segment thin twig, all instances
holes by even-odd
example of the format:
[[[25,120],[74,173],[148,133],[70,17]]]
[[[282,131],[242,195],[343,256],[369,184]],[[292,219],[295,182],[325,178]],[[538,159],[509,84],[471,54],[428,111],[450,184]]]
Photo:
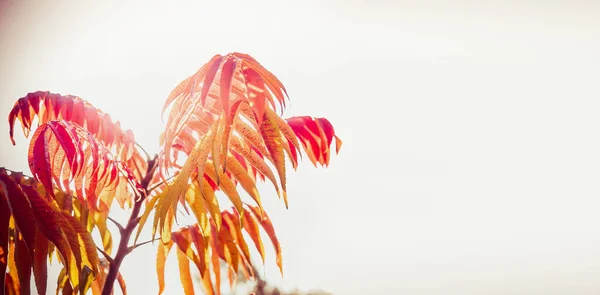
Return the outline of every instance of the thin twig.
[[[147,187],[155,172],[157,167],[157,155],[153,159],[148,159],[148,168],[145,176],[140,183],[142,185],[143,191],[136,193],[134,204],[128,221],[125,227],[122,226],[114,220],[110,219],[112,221],[117,225],[121,231],[121,235],[117,251],[112,263],[110,264],[108,273],[106,277],[102,291],[102,295],[111,295],[113,291],[115,280],[119,280],[120,273],[119,269],[124,258],[130,252],[130,248],[128,245],[130,238],[134,230],[139,224],[140,218],[139,216],[142,205],[148,195],[148,191]]]
[[[122,235],[124,230],[125,230],[123,226],[118,222],[109,216],[108,215],[108,220],[109,220],[115,224],[119,230],[120,234]]]
[[[169,181],[175,178],[175,176],[171,176],[169,177],[165,180],[158,183],[154,185],[148,189],[148,192],[150,192],[164,184],[165,184],[165,182]]]
[[[138,147],[146,156],[148,163],[151,159],[150,154],[137,142],[135,142],[136,147]]]
[[[96,245],[97,250],[102,254],[109,263],[113,263],[113,260],[111,256],[103,250],[97,246]]]
[[[131,246],[130,246],[128,251],[130,252],[137,248],[146,244],[147,244],[151,243],[160,239],[161,238],[155,238],[141,243],[135,244]]]

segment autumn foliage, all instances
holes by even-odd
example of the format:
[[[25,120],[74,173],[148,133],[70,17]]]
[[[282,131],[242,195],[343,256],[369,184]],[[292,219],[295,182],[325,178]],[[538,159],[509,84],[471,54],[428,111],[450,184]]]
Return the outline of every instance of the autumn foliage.
[[[120,123],[79,97],[38,91],[18,99],[8,117],[12,143],[16,122],[20,121],[24,135],[30,138],[28,161],[32,177],[0,167],[0,294],[35,294],[29,287],[33,276],[38,294],[47,294],[48,261],[57,260],[63,267],[57,281],[57,294],[112,294],[115,281],[127,293],[124,279],[118,270],[126,255],[146,242],[138,243],[143,226],[151,226],[153,236],[144,239],[158,244],[156,264],[159,293],[163,292],[165,285],[164,261],[174,251],[179,265],[179,275],[186,294],[194,294],[190,267],[197,268],[202,279],[202,288],[205,294],[219,294],[222,280],[234,285],[238,272],[250,280],[255,277],[249,247],[255,247],[264,264],[266,243],[271,244],[276,254],[276,262],[283,274],[282,251],[272,223],[264,209],[256,182],[265,181],[273,185],[274,193],[288,206],[286,179],[289,166],[295,170],[304,152],[313,165],[328,166],[334,141],[336,154],[342,144],[328,119],[305,116],[283,119],[281,115],[286,106],[287,92],[282,83],[251,56],[239,53],[217,55],[172,90],[163,107],[163,113],[168,112],[165,130],[160,136],[161,151],[152,158],[136,143],[133,131],[121,128]],[[115,204],[132,212],[127,224],[119,224],[110,217],[110,210]],[[176,222],[178,214],[192,214],[197,222],[188,226],[179,226]],[[120,239],[117,245],[107,226],[109,220],[118,226]],[[220,263],[224,261],[228,266],[228,273],[221,273]],[[90,235],[96,230],[102,240],[94,241]]]

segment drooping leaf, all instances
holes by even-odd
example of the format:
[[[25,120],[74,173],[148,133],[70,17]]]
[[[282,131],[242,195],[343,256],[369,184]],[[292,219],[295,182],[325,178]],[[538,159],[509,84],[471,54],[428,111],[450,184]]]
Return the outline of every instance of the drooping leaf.
[[[15,234],[15,243],[14,241],[15,249],[15,253],[14,255],[16,268],[20,286],[20,294],[24,295],[28,295],[31,293],[30,288],[31,274],[31,269],[32,265],[31,256],[28,250],[22,235],[18,234],[18,229]]]
[[[28,137],[30,131],[34,129],[33,120],[38,117],[38,126],[54,120],[62,120],[74,123],[90,132],[101,142],[108,148],[112,150],[118,158],[124,161],[127,161],[140,154],[135,148],[135,141],[134,136],[131,130],[123,130],[118,122],[113,122],[109,115],[96,108],[86,101],[76,96],[68,95],[62,95],[45,91],[38,91],[30,93],[16,101],[9,115],[9,131],[11,140],[14,146],[14,125],[17,120],[21,121],[25,137]]]
[[[201,183],[201,192],[206,204],[207,210],[212,218],[213,221],[217,228],[220,228],[221,224],[221,216],[219,204],[217,198],[213,189],[206,178],[207,177],[203,177],[199,180]],[[205,232],[205,236],[209,234]]]
[[[216,55],[198,71],[178,85],[171,93],[163,109],[171,108],[165,130],[161,136],[160,172],[175,173],[175,179],[157,195],[155,210],[153,234],[159,229],[163,243],[176,243],[184,273],[189,272],[189,261],[193,261],[201,273],[207,273],[211,264],[217,288],[213,288],[211,275],[202,275],[202,286],[208,294],[218,293],[221,279],[219,265],[222,258],[227,264],[230,284],[234,283],[238,269],[247,277],[253,276],[252,260],[242,230],[248,233],[264,261],[265,252],[259,228],[263,227],[275,249],[277,265],[283,274],[281,248],[270,219],[262,209],[261,201],[256,182],[268,179],[273,185],[278,196],[282,193],[287,208],[286,170],[285,155],[289,156],[293,168],[297,168],[300,151],[303,147],[312,163],[329,164],[329,148],[334,136],[339,148],[340,142],[327,119],[317,118],[283,120],[276,112],[278,108],[283,112],[287,92],[280,81],[248,54],[232,53],[224,56]],[[171,227],[176,215],[178,202],[182,203],[187,212],[188,204],[198,223],[171,233]],[[233,204],[232,211],[222,211],[215,195],[220,190]],[[247,205],[237,189],[244,190],[258,206]],[[159,261],[167,258],[162,247],[159,254]],[[164,287],[164,276],[159,272],[159,285]],[[188,281],[184,274],[184,285]],[[143,213],[142,220],[148,217]],[[277,171],[277,180],[273,168]]]
[[[149,215],[154,209],[156,204],[160,197],[159,193],[150,198],[148,202],[146,203],[144,212],[143,213],[138,224],[135,238],[134,239],[134,244],[138,242],[137,241],[146,222]]]
[[[193,262],[200,272],[201,276],[205,274],[206,270],[206,264],[200,258],[198,254],[194,250],[192,246],[193,241],[191,236],[190,229],[186,227],[172,233],[172,241],[176,244],[179,251],[185,254],[189,260]]]
[[[186,194],[186,200],[190,205],[192,211],[196,218],[198,224],[202,230],[202,232],[209,232],[210,230],[209,215],[206,206],[206,201],[202,195],[201,188],[196,185],[190,185]]]
[[[8,201],[8,204],[16,225],[24,240],[25,244],[29,250],[30,257],[33,257],[33,250],[35,247],[35,238],[37,229],[34,222],[32,210],[27,198],[19,185],[13,178],[15,176],[10,176],[4,172],[0,172],[0,188]]]
[[[336,145],[336,153],[338,153],[341,147],[342,142],[335,134],[334,128],[328,120],[324,118],[312,118],[308,116],[300,116],[286,119],[288,125],[289,125],[300,141],[305,151],[312,163],[316,166],[318,163],[324,166],[329,165],[330,155],[329,148],[334,138],[335,139]]]
[[[37,290],[39,295],[43,295],[46,294],[47,288],[47,278],[48,274],[47,267],[47,263],[49,246],[48,239],[38,230],[35,242],[35,250],[33,264],[33,269],[35,282]]]
[[[86,131],[76,125],[63,121],[49,121],[39,127],[33,135],[29,150],[29,165],[34,177],[43,184],[44,188],[53,196],[53,184],[67,192],[71,191],[70,186],[64,185],[73,181],[75,186],[75,194],[81,202],[86,202],[90,208],[98,209],[97,201],[102,192],[114,190],[120,181],[131,185],[136,190],[142,190],[140,185],[126,166],[115,160],[106,148]],[[102,200],[106,207],[110,207],[109,200]]]
[[[96,246],[90,234],[82,225],[79,221],[72,216],[62,212],[63,220],[67,222],[63,228],[72,228],[72,232],[67,232],[67,239],[70,241],[74,240],[77,243],[72,243],[71,247],[77,261],[78,261],[79,279],[78,285],[80,294],[85,294],[91,285],[97,273],[99,264],[99,259],[97,255]],[[76,245],[77,251],[75,250],[73,245]]]
[[[283,276],[282,258],[281,247],[279,241],[276,236],[274,228],[269,218],[266,213],[267,212],[262,212],[262,216],[258,207],[248,206],[250,210],[249,210],[255,217],[259,222],[269,237],[275,249],[276,255],[276,262],[279,267],[281,273]]]
[[[249,235],[254,243],[257,250],[261,256],[263,263],[265,259],[264,247],[260,235],[259,226],[259,222],[256,216],[248,211],[250,210],[245,210],[244,213],[243,223],[243,227]]]
[[[221,179],[219,186],[220,188],[225,194],[238,211],[238,212],[242,212],[243,210],[241,198],[233,182],[229,176],[221,171],[215,171],[213,165],[208,165],[205,169],[205,173],[214,180],[218,178]]]
[[[173,244],[173,242],[168,243],[164,245],[161,241],[158,246],[158,249],[156,263],[157,277],[158,281],[159,289],[158,295],[162,294],[163,290],[164,292],[165,284],[164,274],[165,268],[165,264],[167,256]]]
[[[4,290],[6,291],[5,295],[19,295],[19,288],[18,281],[15,281],[11,275],[7,275],[2,283],[4,287],[3,291]]]
[[[64,262],[68,277],[78,283],[78,272],[79,272],[77,263],[73,257],[71,246],[63,231],[62,227],[64,224],[62,215],[56,205],[39,195],[38,191],[29,186],[23,186],[22,188],[30,202],[33,214],[33,218],[38,228],[48,240],[52,242],[56,247],[61,256],[61,260]]]
[[[211,131],[200,141],[195,146],[192,152],[180,172],[176,177],[172,184],[167,187],[164,193],[158,201],[155,217],[154,228],[162,232],[165,227],[169,229],[167,234],[161,234],[161,238],[165,244],[170,241],[170,229],[171,223],[166,220],[167,214],[170,209],[172,213],[176,210],[177,202],[185,192],[191,175],[193,170],[197,169],[201,175],[205,168],[212,141],[214,137],[218,124],[213,124]]]
[[[245,267],[251,269],[250,265],[250,253],[248,247],[242,234],[241,227],[241,221],[238,214],[236,212],[235,214],[228,211],[222,212],[222,218],[226,223],[230,234],[237,248],[241,260]]]
[[[113,244],[111,232],[108,230],[107,223],[108,212],[93,212],[93,220],[94,224],[98,231],[102,242],[104,252],[110,255],[112,251]]]
[[[283,141],[281,133],[274,118],[276,115],[272,110],[268,109],[264,114],[263,121],[260,127],[260,130],[266,145],[277,171],[278,171],[283,196],[286,207],[288,207],[286,187],[286,181],[285,160],[283,150]]]
[[[12,282],[13,288],[15,290],[15,294],[19,294],[21,289],[19,276],[18,273],[18,269],[16,265],[15,249],[16,247],[15,242],[13,239],[9,244],[9,249],[13,250],[8,252],[8,273],[7,278],[10,277],[10,281]],[[7,287],[9,286],[5,286],[5,288]]]
[[[179,274],[180,278],[184,291],[184,295],[193,295],[195,294],[192,280],[190,270],[189,262],[188,258],[185,253],[178,249],[177,252],[177,257],[179,268]]]

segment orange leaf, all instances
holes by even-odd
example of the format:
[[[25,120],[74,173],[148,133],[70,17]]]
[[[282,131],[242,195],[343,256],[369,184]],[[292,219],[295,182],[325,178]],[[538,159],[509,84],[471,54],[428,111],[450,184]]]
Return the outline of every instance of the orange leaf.
[[[226,58],[221,70],[220,92],[221,104],[224,112],[225,118],[225,124],[230,125],[231,123],[230,119],[231,115],[230,102],[230,97],[231,85],[234,73],[237,67],[237,60],[232,58]],[[203,90],[206,89],[208,90],[211,87],[203,87]],[[209,83],[204,85],[210,85]]]
[[[256,168],[258,172],[268,178],[275,188],[275,190],[279,196],[279,187],[273,173],[265,161],[253,150],[249,147],[244,144],[237,138],[232,138],[231,144],[234,151],[240,154],[243,158],[247,160],[249,164]]]
[[[283,142],[281,134],[274,117],[278,115],[268,108],[263,117],[263,122],[260,127],[260,131],[266,144],[267,149],[268,149],[276,169],[279,175],[282,190],[285,206],[288,207],[287,198],[286,187],[285,160],[283,150]]]
[[[258,125],[261,125],[266,106],[266,92],[265,85],[263,81],[258,72],[251,67],[245,66],[243,70],[243,75],[245,82],[248,94],[248,102],[252,110],[253,114],[256,119]]]
[[[219,230],[221,226],[221,217],[219,204],[215,194],[215,192],[211,186],[208,182],[205,177],[202,177],[201,182],[201,188],[202,188],[201,192],[203,197],[205,201],[206,206],[211,216],[213,221]],[[205,235],[209,235],[206,232]]]
[[[6,291],[5,295],[19,295],[19,288],[18,281],[16,281],[9,275],[7,275],[2,283],[0,283],[4,288],[5,289],[1,289]]]
[[[16,246],[14,240],[10,242],[9,249],[14,249],[11,251],[9,251],[8,258],[8,270],[9,270],[7,278],[9,277],[12,282],[13,288],[15,290],[15,294],[19,294],[21,288],[20,284],[20,280],[18,274],[18,270],[17,268],[15,259],[16,259],[14,250]]]
[[[250,213],[249,210],[245,210],[243,214],[244,214],[243,222],[243,226],[246,231],[250,236],[254,243],[260,255],[264,264],[264,247],[262,241],[260,237],[260,233],[257,219],[255,215]]]
[[[248,193],[261,209],[262,205],[260,197],[254,181],[250,176],[248,172],[236,158],[230,153],[227,158],[227,166],[229,167],[229,171],[233,176],[240,184],[244,190]]]
[[[212,141],[215,135],[218,124],[214,123],[210,132],[206,135],[195,146],[180,172],[176,177],[172,184],[168,186],[166,190],[162,193],[163,197],[159,197],[154,222],[154,228],[158,228],[160,232],[166,227],[170,227],[171,223],[166,219],[168,210],[176,211],[177,202],[187,189],[189,178],[193,170],[196,169],[201,176],[205,168]],[[161,238],[165,244],[170,241],[170,232],[167,234],[161,234]]]
[[[190,185],[186,194],[186,200],[196,218],[197,222],[201,229],[203,233],[210,231],[210,225],[207,212],[206,204],[204,199],[202,195],[201,189],[196,185]]]
[[[180,278],[184,291],[184,295],[194,295],[193,283],[191,277],[188,256],[187,258],[186,254],[179,250],[177,250],[177,257],[179,268]]]
[[[223,219],[226,223],[232,237],[237,245],[239,249],[239,253],[242,259],[246,264],[250,264],[250,255],[248,247],[245,241],[241,231],[241,221],[238,214],[233,214],[227,211],[222,212]]]
[[[276,235],[271,221],[267,215],[266,212],[262,212],[262,218],[259,208],[251,206],[248,206],[255,217],[260,223],[263,228],[269,237],[275,249],[276,255],[276,262],[279,267],[281,273],[283,276],[282,260],[281,247]]]
[[[156,263],[157,278],[158,280],[159,290],[158,294],[160,295],[164,291],[165,285],[164,273],[165,269],[165,264],[167,256],[173,244],[172,242],[165,244],[161,242],[159,242]]]

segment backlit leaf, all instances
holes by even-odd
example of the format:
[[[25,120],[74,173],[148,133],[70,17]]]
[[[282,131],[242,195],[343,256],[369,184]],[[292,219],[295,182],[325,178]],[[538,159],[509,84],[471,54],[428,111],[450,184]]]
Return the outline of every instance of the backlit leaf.
[[[164,291],[165,285],[164,273],[165,269],[165,264],[167,256],[174,242],[172,242],[165,244],[159,241],[156,263],[156,267],[159,290],[158,294],[160,295]]]
[[[184,291],[184,295],[193,295],[195,294],[192,280],[190,270],[188,256],[187,258],[186,254],[179,250],[177,250],[177,257],[179,268],[179,274],[180,278]]]
[[[86,129],[90,132],[120,159],[129,163],[140,163],[134,159],[141,157],[139,153],[135,148],[135,141],[134,136],[131,130],[123,130],[118,122],[113,122],[109,115],[96,108],[86,101],[76,96],[68,95],[62,95],[45,91],[39,91],[30,93],[16,101],[9,115],[9,132],[12,143],[15,144],[14,137],[14,125],[17,120],[21,121],[25,137],[28,137],[30,131],[34,129],[33,122],[34,118],[38,117],[38,126],[54,120],[62,120],[70,122]],[[145,171],[147,167],[139,167],[141,171]]]

